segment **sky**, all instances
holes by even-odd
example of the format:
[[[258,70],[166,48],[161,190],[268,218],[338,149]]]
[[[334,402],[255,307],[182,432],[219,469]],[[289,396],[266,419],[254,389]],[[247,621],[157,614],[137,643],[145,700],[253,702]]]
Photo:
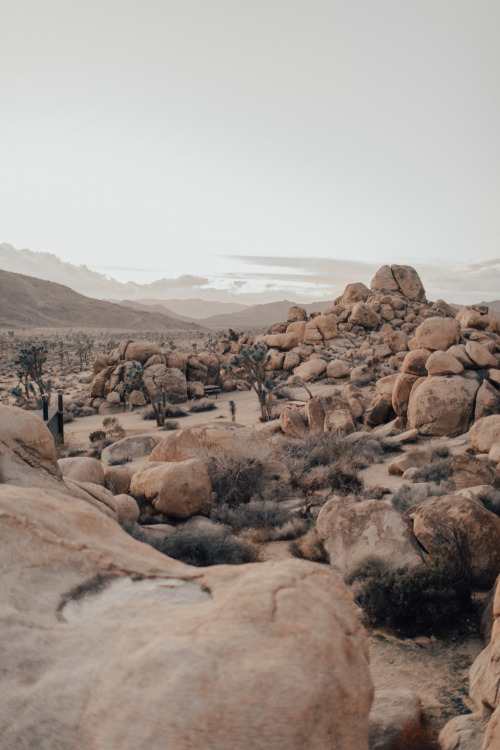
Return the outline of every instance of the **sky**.
[[[58,256],[62,261],[84,265],[122,281],[148,282],[190,275],[206,278],[212,292],[319,298],[328,297],[344,281],[370,281],[365,276],[384,263],[414,264],[428,287],[458,301],[474,293],[477,299],[500,297],[500,43],[500,3],[496,0],[109,0],[0,0],[0,242]]]

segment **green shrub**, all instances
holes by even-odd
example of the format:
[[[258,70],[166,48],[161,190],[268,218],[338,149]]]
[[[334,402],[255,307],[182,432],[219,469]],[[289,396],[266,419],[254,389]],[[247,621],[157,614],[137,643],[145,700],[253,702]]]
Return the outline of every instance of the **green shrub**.
[[[159,547],[160,551],[169,556],[194,566],[201,567],[222,564],[236,565],[257,561],[258,557],[257,550],[231,534],[228,530],[199,529],[185,528],[181,526],[165,539]]]

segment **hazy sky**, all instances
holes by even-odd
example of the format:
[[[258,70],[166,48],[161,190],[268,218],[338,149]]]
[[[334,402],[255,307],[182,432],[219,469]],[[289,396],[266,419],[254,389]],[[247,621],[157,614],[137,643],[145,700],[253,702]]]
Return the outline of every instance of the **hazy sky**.
[[[467,290],[471,263],[482,269],[474,284],[500,279],[500,3],[496,0],[0,0],[0,242],[58,255],[61,259],[101,270],[121,280],[145,281],[191,273],[210,277],[215,285],[250,291],[274,285],[291,293],[322,291],[334,282],[321,259],[364,264],[405,263],[454,272],[456,294]]]

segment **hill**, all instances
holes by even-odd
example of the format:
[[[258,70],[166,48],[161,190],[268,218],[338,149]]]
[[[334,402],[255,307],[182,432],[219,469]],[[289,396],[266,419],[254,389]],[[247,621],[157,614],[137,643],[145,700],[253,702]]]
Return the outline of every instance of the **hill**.
[[[283,301],[261,304],[248,307],[241,311],[230,314],[214,315],[203,319],[200,323],[207,327],[225,329],[229,328],[236,329],[245,329],[269,327],[275,323],[281,321],[286,321],[289,308],[299,303],[283,300]],[[306,308],[309,315],[312,312],[322,312],[332,306],[333,301],[325,301],[300,305]]]
[[[6,271],[0,271],[0,326],[12,328],[25,326],[48,327],[85,327],[129,330],[200,329],[197,324],[171,318],[166,315],[135,310],[112,303],[94,299],[80,294],[65,286],[60,284]]]

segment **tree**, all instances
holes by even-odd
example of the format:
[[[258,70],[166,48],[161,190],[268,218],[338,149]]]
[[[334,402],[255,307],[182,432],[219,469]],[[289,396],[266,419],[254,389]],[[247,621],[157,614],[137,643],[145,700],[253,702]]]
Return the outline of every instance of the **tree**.
[[[38,388],[41,397],[51,390],[51,380],[43,381],[43,367],[46,360],[47,352],[46,346],[33,344],[29,346],[21,348],[20,352],[16,358],[14,363],[17,368],[17,376],[24,389],[26,399],[28,402],[31,394],[35,394],[34,383]]]
[[[275,389],[275,382],[268,376],[270,355],[267,347],[264,343],[260,342],[259,343],[246,347],[238,354],[233,357],[224,367],[227,371],[231,372],[238,378],[248,382],[258,397],[262,421],[268,421],[272,416],[272,394]]]

